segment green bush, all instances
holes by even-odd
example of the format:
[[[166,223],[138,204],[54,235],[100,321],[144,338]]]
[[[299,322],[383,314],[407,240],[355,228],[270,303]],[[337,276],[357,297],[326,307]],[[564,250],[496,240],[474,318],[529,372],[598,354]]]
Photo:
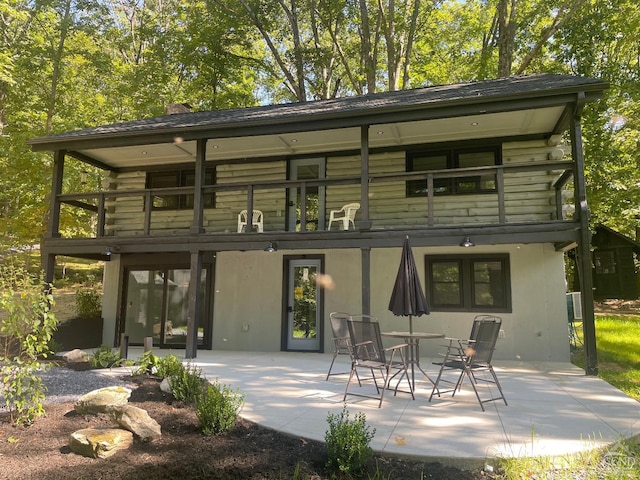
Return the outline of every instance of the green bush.
[[[48,366],[40,361],[50,354],[49,343],[57,326],[57,321],[51,309],[54,304],[51,285],[45,284],[43,274],[33,275],[24,268],[4,265],[0,267],[0,374],[3,385],[2,397],[6,408],[10,413],[11,420],[17,424],[30,424],[37,418],[45,414],[44,403],[46,389],[37,373]]]
[[[156,373],[160,359],[161,358],[153,354],[152,350],[148,350],[140,357],[134,363],[139,366],[133,373],[137,375],[152,375]]]
[[[127,360],[121,357],[119,352],[114,350],[109,345],[103,344],[89,357],[89,363],[92,368],[109,368],[121,366],[127,363]]]
[[[330,428],[325,434],[325,440],[328,456],[327,467],[336,468],[345,474],[357,476],[362,474],[369,460],[373,454],[370,443],[375,433],[375,427],[371,432],[366,423],[366,417],[364,413],[360,412],[356,414],[353,420],[349,420],[349,414],[345,406],[340,414],[329,413],[327,419]]]
[[[190,365],[188,365],[177,372],[170,376],[171,391],[174,397],[178,400],[188,404],[194,404],[198,397],[202,395],[203,390],[207,382],[201,375],[201,369]]]
[[[102,316],[101,298],[96,287],[85,287],[77,291],[75,296],[76,304],[76,312],[79,317],[87,319],[92,318],[98,318]]]
[[[181,360],[172,354],[170,354],[158,360],[156,371],[155,374],[160,377],[164,378],[168,377],[172,377],[180,374],[185,368],[182,363]]]
[[[230,430],[234,427],[237,416],[244,402],[244,396],[237,391],[233,391],[226,385],[221,386],[217,384],[207,386],[196,400],[195,405],[195,411],[200,423],[202,430],[205,435],[209,435],[223,433]]]

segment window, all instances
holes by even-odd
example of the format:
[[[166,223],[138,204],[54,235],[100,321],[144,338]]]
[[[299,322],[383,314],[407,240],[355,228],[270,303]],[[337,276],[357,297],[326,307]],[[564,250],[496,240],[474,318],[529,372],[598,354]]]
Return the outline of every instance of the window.
[[[408,152],[406,163],[406,172],[413,172],[444,171],[452,169],[488,166],[493,166],[501,164],[500,147],[484,147],[482,148],[448,149],[429,152]],[[496,177],[494,172],[487,172],[487,174],[446,178],[434,178],[434,195],[471,194],[496,192]],[[427,179],[406,181],[406,197],[428,196]]]
[[[490,312],[511,312],[510,276],[509,271],[509,255],[503,255],[425,256],[427,284],[427,294],[430,305],[434,310],[481,311]]]
[[[616,264],[614,252],[610,250],[609,251],[605,250],[606,251],[594,251],[594,261],[595,269],[597,274],[616,274]]]
[[[156,172],[147,173],[147,188],[167,188],[193,186],[195,179],[195,174],[194,170],[180,170],[176,171]],[[154,195],[152,200],[154,209],[193,209],[193,194],[183,194],[181,195]],[[215,197],[214,192],[203,194],[204,208],[215,208]],[[204,181],[204,185],[213,185],[215,182],[215,169],[206,169]]]

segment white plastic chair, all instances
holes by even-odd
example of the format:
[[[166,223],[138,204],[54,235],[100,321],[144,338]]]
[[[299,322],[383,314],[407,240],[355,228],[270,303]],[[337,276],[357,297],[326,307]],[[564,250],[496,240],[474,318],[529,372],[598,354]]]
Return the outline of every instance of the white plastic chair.
[[[258,232],[263,232],[263,215],[262,211],[258,210],[253,210],[252,220],[252,224],[251,231],[255,226]],[[247,216],[247,210],[242,210],[238,216],[238,234],[246,230],[248,221]]]
[[[355,230],[355,216],[357,211],[360,207],[360,203],[350,203],[345,205],[339,210],[331,210],[330,212],[328,229],[330,230],[333,222],[342,223],[342,230],[348,230],[351,224]]]

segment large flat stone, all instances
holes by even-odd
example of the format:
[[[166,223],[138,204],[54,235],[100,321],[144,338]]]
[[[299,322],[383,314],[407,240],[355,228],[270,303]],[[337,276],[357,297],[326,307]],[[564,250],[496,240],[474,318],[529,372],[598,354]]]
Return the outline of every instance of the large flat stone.
[[[121,450],[127,449],[133,444],[133,433],[124,429],[114,428],[93,428],[79,430],[70,434],[69,447],[72,452],[88,457],[95,458],[106,458]]]

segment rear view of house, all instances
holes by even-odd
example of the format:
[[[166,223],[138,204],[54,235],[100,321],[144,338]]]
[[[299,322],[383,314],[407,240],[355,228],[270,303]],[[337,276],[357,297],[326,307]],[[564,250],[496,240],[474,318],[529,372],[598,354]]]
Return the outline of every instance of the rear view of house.
[[[395,317],[387,309],[404,239],[409,236],[432,313],[415,320],[416,328],[463,337],[475,314],[494,313],[504,318],[497,358],[565,361],[569,358],[563,253],[574,248],[584,271],[590,271],[588,213],[585,192],[580,116],[586,103],[600,98],[607,85],[599,80],[559,75],[535,75],[321,101],[208,112],[186,112],[37,138],[29,142],[33,149],[53,151],[55,158],[49,228],[42,247],[50,280],[57,255],[104,259],[103,342],[116,345],[122,333],[135,345],[150,335],[158,347],[186,349],[188,357],[196,357],[197,348],[276,351],[324,351],[330,349],[329,311],[365,312],[378,316],[384,329],[405,329],[405,319]],[[87,193],[67,191],[64,165],[69,158],[104,170],[103,190]],[[93,212],[95,229],[90,239],[63,236],[65,215],[78,209]],[[582,279],[588,371],[595,371],[595,348],[590,275]]]

